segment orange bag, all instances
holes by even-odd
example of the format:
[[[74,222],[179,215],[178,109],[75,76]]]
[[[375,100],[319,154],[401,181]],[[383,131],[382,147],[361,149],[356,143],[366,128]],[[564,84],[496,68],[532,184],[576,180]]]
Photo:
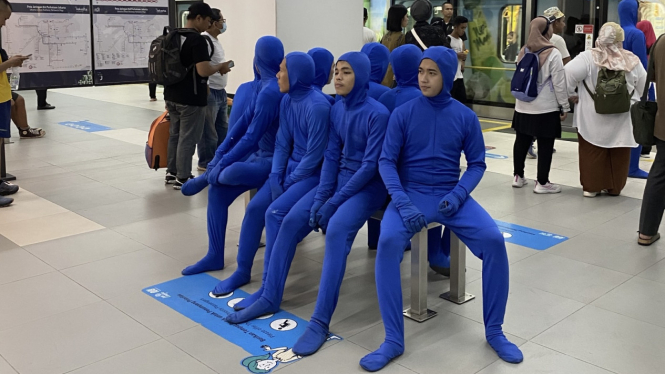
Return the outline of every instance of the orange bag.
[[[167,157],[168,143],[170,135],[169,129],[170,127],[170,120],[167,112],[165,112],[154,120],[151,125],[147,143],[146,141],[145,154],[146,160],[149,168],[157,170],[157,169],[167,167]]]

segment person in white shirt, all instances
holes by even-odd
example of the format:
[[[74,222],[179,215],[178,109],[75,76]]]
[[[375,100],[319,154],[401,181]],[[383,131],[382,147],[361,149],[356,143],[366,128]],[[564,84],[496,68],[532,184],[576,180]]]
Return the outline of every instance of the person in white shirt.
[[[199,161],[198,166],[198,171],[205,171],[209,162],[213,159],[217,148],[224,140],[228,131],[227,94],[225,90],[228,79],[228,74],[222,75],[218,72],[208,78],[208,84],[209,90],[205,124],[203,134],[201,139],[197,145]],[[214,17],[209,28],[201,34],[210,40],[209,51],[212,55],[211,60],[213,64],[217,64],[226,62],[224,49],[218,39],[218,36],[226,31],[226,21],[219,9],[213,8]],[[211,46],[214,47],[211,51]]]
[[[376,42],[377,38],[376,33],[372,30],[366,27],[366,25],[368,18],[368,12],[366,8],[364,8],[363,29],[363,44],[367,44],[369,43]]]
[[[554,45],[561,54],[564,66],[571,61],[570,53],[567,48],[566,42],[562,36],[560,36],[565,30],[566,26],[564,13],[560,11],[558,7],[553,7],[548,9],[544,12],[544,16],[551,19],[555,20],[551,26],[554,32],[551,39],[552,44]]]
[[[454,19],[454,26],[452,31],[448,37],[451,48],[457,53],[458,61],[458,66],[455,78],[451,92],[452,97],[461,103],[465,104],[467,100],[467,96],[464,81],[464,68],[468,53],[465,49],[463,37],[468,26],[468,19],[462,16],[459,16]]]
[[[537,17],[531,22],[529,37],[525,46],[519,53],[518,62],[525,56],[525,47],[534,52],[540,50],[539,61],[540,65],[538,79],[540,92],[535,100],[528,103],[517,99],[512,127],[516,132],[516,138],[513,151],[514,159],[514,172],[513,187],[520,188],[527,184],[524,173],[525,160],[534,136],[537,140],[539,150],[537,179],[534,193],[542,194],[557,193],[561,192],[561,186],[549,182],[549,175],[555,138],[560,138],[562,130],[561,122],[565,120],[570,109],[564,69],[560,52],[553,45],[550,41],[553,31],[550,21],[544,17]]]
[[[640,100],[646,84],[647,74],[638,57],[631,52],[623,49],[624,31],[617,23],[607,23],[601,28],[596,44],[596,48],[581,53],[565,67],[569,97],[580,100],[574,114],[573,123],[578,132],[580,178],[585,197],[595,197],[602,191],[606,189],[609,195],[619,196],[627,181],[632,148],[637,146],[633,134],[630,112],[615,114],[597,114],[594,101],[583,84],[593,91],[596,85],[599,71],[603,68],[614,71],[625,71],[627,91],[632,92],[631,103],[635,103]]]

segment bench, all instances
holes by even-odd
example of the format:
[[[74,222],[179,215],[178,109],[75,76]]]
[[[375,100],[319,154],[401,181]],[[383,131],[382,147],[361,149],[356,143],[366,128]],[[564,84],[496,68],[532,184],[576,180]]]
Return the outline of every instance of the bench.
[[[437,312],[428,309],[427,304],[428,286],[427,282],[428,278],[428,230],[442,225],[438,223],[432,223],[415,235],[411,240],[411,284],[410,307],[403,312],[404,316],[418,322],[423,322],[436,316]],[[475,296],[467,293],[465,276],[466,268],[466,247],[456,235],[451,232],[450,254],[451,258],[450,290],[440,295],[440,298],[459,304],[465,303],[475,298]],[[385,211],[381,210],[374,213],[371,218],[380,221],[383,217]]]

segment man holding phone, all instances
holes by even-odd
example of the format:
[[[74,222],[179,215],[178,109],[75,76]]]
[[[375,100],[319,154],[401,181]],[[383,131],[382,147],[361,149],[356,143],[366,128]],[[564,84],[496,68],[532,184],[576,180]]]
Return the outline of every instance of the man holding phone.
[[[225,90],[228,79],[228,74],[222,75],[218,72],[208,77],[208,95],[205,124],[202,137],[198,144],[198,171],[205,171],[208,165],[214,157],[216,149],[225,140],[228,129],[228,117],[227,94]],[[220,64],[226,62],[224,49],[218,39],[219,35],[226,31],[226,21],[219,9],[212,8],[213,15],[211,25],[202,35],[210,40],[209,50],[212,64]],[[234,65],[233,61],[228,61],[228,68],[232,68]]]

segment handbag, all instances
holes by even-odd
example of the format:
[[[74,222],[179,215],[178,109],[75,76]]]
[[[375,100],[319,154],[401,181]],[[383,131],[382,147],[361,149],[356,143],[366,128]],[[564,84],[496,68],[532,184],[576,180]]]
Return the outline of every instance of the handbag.
[[[632,105],[630,111],[633,129],[633,134],[636,142],[641,145],[646,146],[651,146],[655,145],[655,139],[654,134],[656,115],[658,111],[658,104],[654,101],[648,101],[648,97],[650,85],[655,76],[655,66],[653,57],[653,53],[661,35],[652,47],[650,52],[647,73],[647,77],[643,94],[639,102]]]

